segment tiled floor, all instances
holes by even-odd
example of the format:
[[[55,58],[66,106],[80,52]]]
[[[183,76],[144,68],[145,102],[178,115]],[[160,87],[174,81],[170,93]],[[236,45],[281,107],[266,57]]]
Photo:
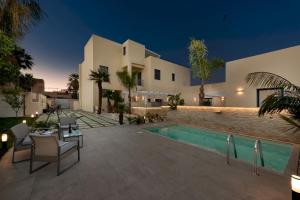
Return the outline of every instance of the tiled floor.
[[[81,161],[60,176],[56,177],[56,163],[52,164],[31,175],[28,174],[29,163],[25,162],[12,165],[10,161],[11,157],[11,150],[0,160],[0,200],[15,199],[19,200],[54,199],[69,199],[74,200],[78,199],[131,200],[146,200],[150,199],[157,200],[215,200],[219,199],[226,200],[265,200],[269,199],[276,200],[290,200],[289,177],[267,171],[262,171],[260,176],[255,176],[250,165],[237,161],[232,161],[231,166],[227,165],[224,156],[189,145],[177,142],[148,133],[139,126],[112,126],[86,129],[82,130],[85,138],[84,146],[81,150]],[[76,158],[75,155],[64,160],[63,167],[72,162]],[[17,156],[27,156],[25,154]]]
[[[118,114],[110,113],[103,113],[99,115],[95,113],[91,113],[83,111],[63,110],[61,111],[60,117],[70,116],[74,115],[78,118],[77,120],[77,124],[78,124],[80,129],[87,129],[91,128],[104,127],[117,125],[119,124],[118,119]],[[58,121],[57,115],[56,114],[52,114],[49,118],[50,121]],[[42,121],[46,120],[48,116],[44,114],[40,116],[38,120],[42,120]]]

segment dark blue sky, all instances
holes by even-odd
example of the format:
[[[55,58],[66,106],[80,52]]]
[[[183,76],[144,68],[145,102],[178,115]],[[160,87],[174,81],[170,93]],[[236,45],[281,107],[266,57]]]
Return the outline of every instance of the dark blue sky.
[[[53,0],[41,0],[41,5],[48,15],[44,20],[30,31],[21,43],[35,59],[35,65],[32,71],[35,76],[46,80],[46,88],[65,88],[68,74],[78,71],[78,64],[82,62],[83,56],[83,47],[92,34],[97,34],[118,42],[123,42],[128,38],[144,44],[147,48],[159,53],[163,58],[188,66],[188,44],[191,37],[206,40],[210,57],[220,57],[227,61],[288,47],[300,44],[300,1],[262,0],[242,0],[213,0],[209,1],[193,0],[180,1],[176,0],[169,1],[157,0],[146,1],[138,0],[119,1],[111,0],[96,1]],[[217,82],[224,80],[224,69],[214,74],[213,81]]]

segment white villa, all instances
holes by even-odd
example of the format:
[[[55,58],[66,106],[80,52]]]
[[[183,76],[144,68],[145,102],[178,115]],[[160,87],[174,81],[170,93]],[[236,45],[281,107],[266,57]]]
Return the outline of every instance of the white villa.
[[[79,65],[80,87],[80,93],[79,97],[80,103],[80,109],[87,111],[93,112],[98,104],[98,90],[97,86],[94,82],[89,80],[89,75],[91,70],[96,70],[99,66],[110,73],[110,81],[103,84],[104,89],[118,90],[122,91],[123,96],[127,97],[127,90],[121,84],[116,75],[116,71],[120,71],[126,68],[129,72],[136,71],[139,73],[137,83],[138,86],[132,95],[135,106],[147,107],[163,105],[166,104],[168,95],[172,95],[181,92],[186,105],[197,105],[199,86],[191,86],[191,69],[162,59],[160,55],[148,49],[144,45],[131,40],[128,40],[121,44],[93,34],[84,48],[84,61]],[[300,85],[300,45],[294,47],[288,48],[241,59],[232,61],[226,63],[226,77],[225,82],[205,85],[205,90],[206,98],[210,99],[213,106],[248,107],[258,107],[261,101],[274,90],[267,90],[263,88],[257,88],[249,87],[245,81],[247,73],[260,71],[271,72],[282,76],[297,85]],[[102,107],[106,110],[106,105]],[[103,103],[107,102],[104,99]]]

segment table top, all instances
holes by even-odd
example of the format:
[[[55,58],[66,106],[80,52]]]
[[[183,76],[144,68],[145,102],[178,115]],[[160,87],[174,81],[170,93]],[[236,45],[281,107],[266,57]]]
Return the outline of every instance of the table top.
[[[72,130],[71,134],[70,132],[69,134],[69,130],[63,131],[63,137],[66,137],[64,138],[69,137],[73,137],[82,136],[82,134],[80,130],[76,129],[77,130]]]

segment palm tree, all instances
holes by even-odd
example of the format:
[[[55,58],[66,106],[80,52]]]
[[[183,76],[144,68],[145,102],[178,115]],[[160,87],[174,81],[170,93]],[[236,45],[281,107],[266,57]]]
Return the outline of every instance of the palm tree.
[[[278,113],[280,117],[291,125],[292,125],[292,128],[295,128],[295,132],[300,130],[300,87],[295,85],[286,79],[281,76],[272,73],[266,72],[254,72],[248,74],[246,78],[246,82],[250,85],[266,88],[280,88],[284,89],[284,95],[279,93],[275,93],[269,96],[263,101],[258,113],[259,116],[262,116],[266,114],[271,114]],[[288,116],[280,114],[283,111],[287,111]]]
[[[106,82],[109,81],[109,74],[102,70],[101,71],[101,67],[99,67],[97,71],[95,71],[91,70],[91,73],[89,75],[89,80],[92,80],[96,82],[98,86],[98,100],[99,98],[98,105],[98,109],[97,113],[100,114],[101,114],[102,104],[102,82]]]
[[[117,90],[115,90],[112,95],[112,100],[114,101],[113,106],[113,110],[114,112],[118,112],[118,108],[120,103],[124,101],[124,100],[121,96],[121,91]]]
[[[32,74],[28,74],[26,73],[25,75],[23,74],[20,75],[19,80],[19,86],[23,91],[22,95],[23,97],[24,104],[23,105],[23,114],[25,117],[26,113],[26,101],[25,103],[26,98],[24,97],[26,97],[26,93],[24,92],[30,92],[33,85],[33,83],[34,79]]]
[[[189,60],[192,67],[192,70],[193,74],[201,80],[201,84],[199,90],[199,105],[203,105],[203,101],[205,97],[204,88],[205,81],[209,80],[211,76],[212,71],[217,68],[221,67],[224,65],[224,61],[222,59],[216,58],[209,60],[207,57],[208,51],[206,46],[204,42],[204,40],[200,40],[192,39],[191,40],[189,47]]]
[[[106,97],[107,99],[107,107],[108,113],[111,113],[113,109],[110,99],[111,101],[113,98],[113,94],[115,93],[111,90],[106,89],[105,91],[104,89],[103,97]]]
[[[68,84],[68,91],[71,92],[72,96],[73,99],[77,99],[78,98],[79,82],[79,75],[75,73],[71,74],[70,73],[68,80],[69,81]]]
[[[119,79],[125,88],[126,87],[128,90],[128,113],[131,114],[131,89],[135,88],[137,84],[137,72],[132,72],[131,76],[125,68],[123,71],[121,71],[117,72],[117,77],[118,75]]]
[[[14,38],[23,36],[30,28],[32,26],[37,24],[45,15],[44,11],[41,8],[38,0],[1,0],[0,5],[0,30],[1,30],[10,37]]]

